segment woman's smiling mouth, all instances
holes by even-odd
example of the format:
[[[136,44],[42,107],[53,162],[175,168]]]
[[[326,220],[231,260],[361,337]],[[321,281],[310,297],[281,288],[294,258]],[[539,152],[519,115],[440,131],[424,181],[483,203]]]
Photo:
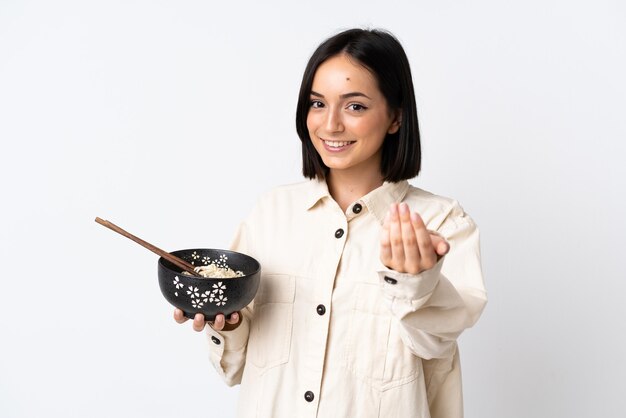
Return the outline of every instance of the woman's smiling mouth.
[[[325,149],[331,152],[335,152],[342,151],[346,149],[356,141],[331,141],[322,139],[323,144]]]

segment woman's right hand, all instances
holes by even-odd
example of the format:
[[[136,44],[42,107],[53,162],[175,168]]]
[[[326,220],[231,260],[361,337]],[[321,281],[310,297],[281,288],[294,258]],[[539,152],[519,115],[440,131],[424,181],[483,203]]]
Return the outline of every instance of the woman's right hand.
[[[203,331],[207,323],[216,331],[223,331],[233,330],[239,326],[241,316],[240,312],[233,312],[227,320],[223,314],[217,314],[214,322],[206,321],[203,314],[197,313],[194,318],[192,326],[195,331],[199,332]],[[189,320],[184,315],[182,310],[178,309],[174,309],[174,318],[177,323],[181,324]]]

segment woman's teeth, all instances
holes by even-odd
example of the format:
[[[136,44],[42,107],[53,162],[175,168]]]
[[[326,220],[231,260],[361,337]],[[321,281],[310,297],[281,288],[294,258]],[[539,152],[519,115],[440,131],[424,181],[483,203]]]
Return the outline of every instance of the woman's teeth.
[[[328,146],[337,148],[345,146],[350,144],[354,142],[355,141],[325,141],[327,140],[324,141]]]

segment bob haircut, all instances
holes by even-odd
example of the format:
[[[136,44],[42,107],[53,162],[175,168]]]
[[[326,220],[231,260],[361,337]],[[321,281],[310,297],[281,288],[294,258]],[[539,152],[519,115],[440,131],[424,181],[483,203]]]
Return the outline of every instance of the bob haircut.
[[[323,162],[313,145],[307,127],[307,118],[310,107],[310,95],[314,76],[319,66],[328,59],[340,54],[346,54],[373,74],[390,110],[401,110],[401,126],[395,134],[387,134],[382,146],[381,172],[385,181],[396,182],[413,178],[418,175],[421,165],[421,156],[420,137],[414,91],[408,59],[399,41],[391,34],[382,30],[350,29],[329,38],[319,45],[311,57],[304,72],[299,94],[296,112],[296,125],[297,133],[302,143],[303,174],[306,178],[324,180],[329,173],[329,169]]]

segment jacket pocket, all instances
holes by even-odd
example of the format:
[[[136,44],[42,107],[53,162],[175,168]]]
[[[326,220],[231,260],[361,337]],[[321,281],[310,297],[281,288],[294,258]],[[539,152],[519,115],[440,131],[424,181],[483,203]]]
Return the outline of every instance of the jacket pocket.
[[[285,363],[289,360],[293,320],[293,306],[295,295],[295,277],[281,274],[263,275],[254,303],[254,312],[248,345],[248,358],[252,364],[263,371]]]
[[[349,341],[346,360],[346,364],[357,377],[368,382],[374,388],[383,391],[415,380],[421,373],[421,359],[408,350],[399,336],[397,321],[393,319],[383,297],[382,290],[378,284],[365,284],[361,283],[356,285],[354,302],[350,322]]]

